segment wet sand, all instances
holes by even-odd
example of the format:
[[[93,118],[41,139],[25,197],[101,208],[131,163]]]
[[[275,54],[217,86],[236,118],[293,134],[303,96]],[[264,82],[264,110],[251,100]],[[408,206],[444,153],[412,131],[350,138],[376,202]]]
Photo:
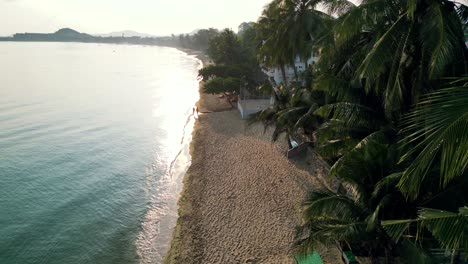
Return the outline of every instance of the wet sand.
[[[289,161],[281,150],[281,145],[271,143],[269,134],[264,134],[262,125],[246,129],[246,122],[241,120],[239,112],[230,108],[229,104],[216,96],[202,94],[198,105],[200,114],[193,133],[193,140],[191,144],[192,164],[184,178],[184,188],[179,203],[179,218],[174,233],[171,249],[166,257],[165,263],[187,264],[192,263],[294,263],[292,248],[297,227],[300,223],[300,206],[309,190],[321,186],[325,169],[320,163],[309,164],[308,169],[302,169]],[[320,252],[326,263],[341,263],[336,258],[337,250],[320,248]]]

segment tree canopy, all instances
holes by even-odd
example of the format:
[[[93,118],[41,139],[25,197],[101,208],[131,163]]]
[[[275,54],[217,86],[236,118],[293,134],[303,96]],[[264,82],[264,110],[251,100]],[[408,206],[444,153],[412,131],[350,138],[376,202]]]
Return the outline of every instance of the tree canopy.
[[[315,190],[303,206],[304,219],[299,244],[310,250],[315,243],[336,241],[368,252],[374,263],[396,259],[406,253],[421,257],[415,263],[429,263],[431,249],[442,248],[454,256],[459,252],[467,254],[466,237],[468,194],[464,192],[468,183],[466,170],[468,163],[468,78],[468,51],[465,45],[465,34],[468,17],[468,8],[462,3],[446,0],[364,0],[358,5],[346,0],[275,0],[266,6],[256,26],[257,60],[267,67],[279,67],[284,75],[285,67],[293,65],[296,56],[305,61],[314,52],[320,54],[320,60],[311,68],[311,81],[279,86],[275,105],[255,115],[253,119],[275,127],[278,133],[287,133],[288,137],[305,138],[311,141],[315,149],[331,166],[329,176],[340,179],[341,187],[335,190]]]

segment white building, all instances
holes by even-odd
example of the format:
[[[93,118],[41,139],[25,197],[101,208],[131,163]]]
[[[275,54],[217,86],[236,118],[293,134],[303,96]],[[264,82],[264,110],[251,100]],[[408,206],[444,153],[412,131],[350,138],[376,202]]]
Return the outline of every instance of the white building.
[[[274,101],[274,96],[270,95],[262,94],[253,94],[245,89],[241,88],[238,97],[237,107],[240,113],[242,119],[247,119],[250,115],[261,111],[268,108],[269,106],[273,105]]]
[[[273,98],[269,99],[239,99],[237,103],[237,106],[241,116],[241,119],[246,119],[252,114],[262,111],[262,110],[266,109],[273,104]]]
[[[280,68],[278,67],[267,69],[262,68],[264,72],[269,78],[273,78],[275,82],[277,85],[281,83],[289,83],[293,81],[298,81],[300,80],[296,80],[295,71],[294,73],[294,68],[290,66],[286,66],[285,69],[285,74],[287,79],[286,82],[283,80],[283,76]],[[306,62],[302,61],[299,56],[296,56],[295,60],[294,61],[294,67],[295,67],[298,74],[299,75],[306,70],[309,66],[314,64],[318,61],[319,57],[317,53],[312,53],[312,57],[308,58]]]
[[[265,109],[274,104],[274,96],[268,99],[266,98],[256,98],[243,94],[241,90],[237,104],[242,119],[248,118],[250,114],[256,113]],[[318,61],[319,57],[317,53],[313,53],[311,57],[304,62],[297,56],[294,61],[294,63],[299,79],[300,80],[296,79],[294,68],[289,66],[285,67],[286,83],[290,83],[293,81],[304,81],[300,79],[302,73],[307,70],[309,66],[314,64]],[[268,69],[262,67],[263,72],[270,78],[274,80],[273,88],[277,90],[276,85],[284,83],[283,76],[279,67]]]

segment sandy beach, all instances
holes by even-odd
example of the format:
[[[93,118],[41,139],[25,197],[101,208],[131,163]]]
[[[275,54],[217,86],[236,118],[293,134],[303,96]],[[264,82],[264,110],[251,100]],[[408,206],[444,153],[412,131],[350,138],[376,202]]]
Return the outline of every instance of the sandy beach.
[[[300,204],[304,199],[308,189],[320,186],[323,182],[324,168],[318,163],[308,162],[307,171],[291,163],[281,151],[277,144],[272,144],[269,135],[264,133],[261,125],[250,128],[246,128],[246,122],[240,119],[239,112],[217,96],[202,94],[198,106],[201,114],[195,125],[191,147],[192,163],[184,179],[184,189],[179,202],[179,217],[170,250],[164,263],[294,263],[292,248],[296,228],[300,223]],[[338,255],[335,250],[320,249],[320,252],[326,263],[338,263],[334,256]],[[313,171],[315,176],[308,172]]]

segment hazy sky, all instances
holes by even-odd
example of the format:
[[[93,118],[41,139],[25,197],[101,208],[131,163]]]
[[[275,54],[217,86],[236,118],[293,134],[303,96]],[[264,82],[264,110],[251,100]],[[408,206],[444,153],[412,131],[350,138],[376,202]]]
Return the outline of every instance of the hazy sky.
[[[93,34],[102,33],[109,33],[113,31],[132,30],[157,35],[164,35],[188,33],[196,29],[212,27],[221,29],[228,27],[236,31],[240,23],[250,21],[256,21],[264,6],[272,0],[0,0],[0,36],[10,35],[20,32],[54,32],[60,28],[69,27],[79,31]],[[460,0],[458,1],[467,4],[468,0]],[[352,0],[356,3],[360,1]]]
[[[123,30],[131,30],[158,35],[165,35],[190,32],[195,29],[212,27],[219,28],[231,28],[237,31],[237,26],[244,21],[256,21],[265,5],[272,0],[0,0],[0,35],[10,35],[20,32],[52,32],[64,27],[69,27],[85,33],[106,33]]]

